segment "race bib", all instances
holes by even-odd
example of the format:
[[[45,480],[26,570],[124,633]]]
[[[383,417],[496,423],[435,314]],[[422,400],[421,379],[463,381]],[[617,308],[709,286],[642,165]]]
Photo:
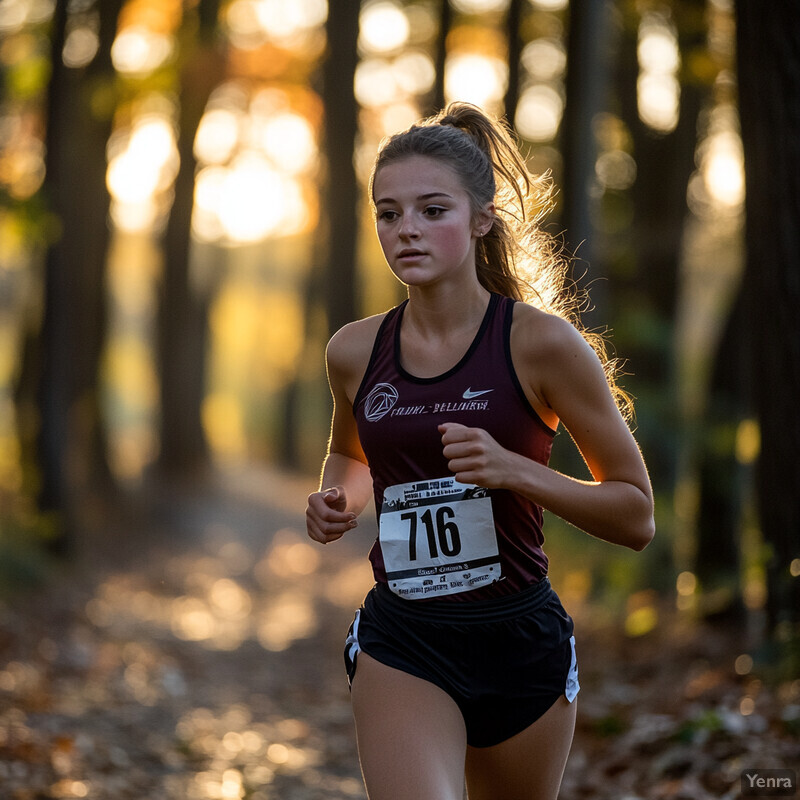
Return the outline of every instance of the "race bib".
[[[411,599],[464,592],[500,580],[501,569],[489,490],[472,484],[463,484],[450,477],[390,486],[385,490],[381,512],[379,536],[389,587],[397,595]]]

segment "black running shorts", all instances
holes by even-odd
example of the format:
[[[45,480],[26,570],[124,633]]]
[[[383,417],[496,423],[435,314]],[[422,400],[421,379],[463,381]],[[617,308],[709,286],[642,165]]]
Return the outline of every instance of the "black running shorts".
[[[517,595],[478,602],[416,601],[399,598],[383,583],[376,584],[357,613],[348,633],[345,650],[345,664],[350,682],[355,678],[357,655],[362,650],[377,661],[435,684],[453,698],[465,719],[468,745],[479,747],[493,746],[517,734],[541,717],[562,694],[571,702],[579,691],[572,621],[546,578]]]

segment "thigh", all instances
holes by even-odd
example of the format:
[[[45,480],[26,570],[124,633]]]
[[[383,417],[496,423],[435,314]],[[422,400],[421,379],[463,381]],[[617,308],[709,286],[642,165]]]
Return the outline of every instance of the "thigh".
[[[431,683],[376,661],[362,651],[358,655],[357,667],[351,689],[360,761],[368,796],[372,800],[463,800],[466,733],[462,715],[454,701],[441,689]]]
[[[544,715],[526,729],[500,744],[484,748],[469,747],[466,760],[466,776],[469,800],[556,800],[572,741],[575,726],[576,702],[569,702],[563,694]]]

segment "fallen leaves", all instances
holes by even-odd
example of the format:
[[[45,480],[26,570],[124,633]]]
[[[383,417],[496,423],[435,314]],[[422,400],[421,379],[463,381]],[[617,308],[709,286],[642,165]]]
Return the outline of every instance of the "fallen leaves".
[[[36,594],[20,595],[0,609],[0,792],[4,800],[57,800],[73,798],[128,800],[329,800],[364,799],[341,653],[343,635],[371,580],[365,555],[370,543],[356,538],[320,552],[272,506],[257,502],[246,513],[205,498],[201,511],[193,504],[180,520],[202,520],[191,533],[144,535],[134,557],[98,562],[94,551]],[[740,796],[740,775],[745,768],[796,768],[800,761],[800,680],[765,680],[732,631],[694,627],[659,612],[658,624],[626,636],[623,623],[597,625],[588,602],[576,618],[581,684],[577,730],[560,800],[733,800]]]

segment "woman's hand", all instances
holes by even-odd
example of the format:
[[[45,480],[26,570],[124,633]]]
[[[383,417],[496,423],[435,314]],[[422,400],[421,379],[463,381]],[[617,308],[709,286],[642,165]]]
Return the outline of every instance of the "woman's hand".
[[[346,511],[347,505],[347,497],[343,486],[336,486],[316,492],[309,495],[306,513],[307,531],[310,538],[323,544],[338,540],[347,532],[357,526],[356,514],[351,511]]]
[[[489,488],[504,488],[511,469],[511,463],[517,456],[504,448],[486,431],[480,428],[467,427],[458,423],[449,422],[439,425],[438,430],[442,436],[443,454],[448,460],[448,467],[459,482]]]

